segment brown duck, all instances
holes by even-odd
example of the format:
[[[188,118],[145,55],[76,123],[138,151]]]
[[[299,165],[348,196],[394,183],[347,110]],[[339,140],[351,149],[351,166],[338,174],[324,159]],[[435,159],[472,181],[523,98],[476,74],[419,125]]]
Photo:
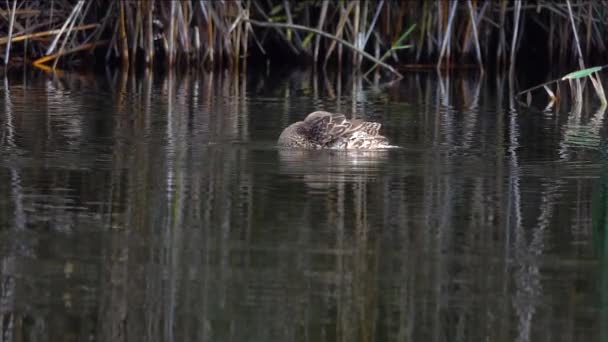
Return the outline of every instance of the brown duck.
[[[311,113],[302,121],[295,122],[283,130],[278,140],[279,147],[316,149],[378,149],[391,147],[388,143],[387,138],[379,134],[381,123],[364,121],[360,119],[355,119],[349,120],[342,114],[326,112],[327,111],[316,111]]]

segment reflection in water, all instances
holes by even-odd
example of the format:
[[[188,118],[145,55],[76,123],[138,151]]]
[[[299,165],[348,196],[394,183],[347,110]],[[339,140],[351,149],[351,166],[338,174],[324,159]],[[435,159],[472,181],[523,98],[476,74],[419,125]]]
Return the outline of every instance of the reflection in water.
[[[598,153],[605,107],[593,113],[587,101],[572,111],[564,101],[545,114],[518,108],[509,95],[509,80],[487,76],[415,74],[391,86],[361,78],[299,70],[288,74],[170,74],[166,75],[107,72],[106,77],[75,75],[54,78],[37,75],[3,79],[0,124],[0,255],[2,259],[1,334],[5,340],[260,340],[346,341],[361,340],[551,340],[563,335],[578,341],[606,337],[606,303],[605,268],[592,241],[604,232],[590,209],[604,213],[604,196],[591,197],[604,163]],[[388,139],[402,148],[385,151],[315,151],[279,150],[274,144],[282,128],[319,108],[382,122]]]
[[[297,176],[301,176],[307,186],[311,188],[328,188],[333,184],[357,181],[361,182],[372,180],[382,171],[382,166],[388,161],[389,150],[381,150],[360,151],[318,150],[292,149],[279,149],[280,170],[282,174]]]

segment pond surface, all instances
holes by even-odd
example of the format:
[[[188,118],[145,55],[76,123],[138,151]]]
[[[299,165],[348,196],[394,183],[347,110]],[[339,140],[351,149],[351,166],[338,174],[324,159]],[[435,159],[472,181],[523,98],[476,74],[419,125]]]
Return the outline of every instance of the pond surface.
[[[190,341],[597,341],[608,339],[608,240],[605,227],[608,204],[608,164],[602,151],[606,136],[603,111],[591,93],[578,110],[563,103],[548,111],[523,108],[510,97],[508,79],[473,74],[440,78],[435,72],[412,74],[390,86],[352,76],[297,71],[239,75],[229,73],[137,76],[117,72],[98,75],[16,75],[0,81],[0,256],[1,260],[0,325],[2,340]],[[383,131],[398,149],[377,152],[281,151],[274,144],[283,127],[318,109],[343,112],[383,123]]]

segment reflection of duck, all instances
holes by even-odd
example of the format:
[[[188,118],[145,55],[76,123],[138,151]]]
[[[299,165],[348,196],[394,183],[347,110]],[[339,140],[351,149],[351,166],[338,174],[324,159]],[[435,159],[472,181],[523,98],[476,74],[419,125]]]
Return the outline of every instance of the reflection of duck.
[[[303,149],[279,149],[280,171],[281,174],[288,175],[297,178],[302,178],[308,187],[317,189],[328,188],[335,184],[344,183],[349,183],[359,181],[372,181],[379,175],[384,168],[389,156],[389,151],[383,149],[373,150],[357,150],[353,151],[333,150],[314,151]]]
[[[374,149],[390,147],[387,138],[379,134],[380,124],[373,122],[369,122],[358,119],[347,120],[343,114],[336,114],[323,111],[316,111],[309,114],[303,121],[299,121],[288,126],[281,134],[278,140],[278,145],[282,147],[314,149],[321,149],[325,148],[334,149]]]

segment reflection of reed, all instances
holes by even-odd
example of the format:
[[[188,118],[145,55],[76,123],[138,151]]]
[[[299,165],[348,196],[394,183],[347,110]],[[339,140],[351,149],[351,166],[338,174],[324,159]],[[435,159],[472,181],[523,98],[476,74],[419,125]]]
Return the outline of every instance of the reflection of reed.
[[[582,105],[582,101],[575,101],[572,110],[569,114],[568,122],[565,127],[559,153],[563,159],[567,159],[569,150],[580,148],[593,149],[591,150],[600,148],[600,143],[601,139],[600,134],[600,130],[602,127],[603,120],[606,110],[606,105],[602,104],[595,112],[592,117],[588,119],[588,122],[582,123],[583,118],[581,117]]]
[[[20,109],[5,113],[2,130],[13,129],[16,148],[38,152],[52,167],[40,168],[15,157],[20,188],[15,186],[8,169],[0,169],[0,193],[12,203],[0,203],[0,220],[11,227],[11,235],[1,245],[4,278],[2,314],[16,322],[29,315],[60,337],[67,332],[58,328],[76,314],[84,316],[99,340],[369,340],[420,340],[533,339],[546,331],[533,325],[535,319],[551,320],[541,304],[552,294],[543,280],[543,261],[549,256],[548,238],[567,233],[552,229],[552,222],[585,215],[585,192],[591,185],[581,177],[574,186],[559,170],[530,175],[527,133],[517,107],[503,108],[502,94],[507,80],[465,76],[420,74],[387,88],[345,75],[312,75],[301,71],[286,78],[251,74],[247,80],[231,73],[192,75],[109,74],[109,87],[100,81],[95,87],[110,90],[107,117],[113,124],[96,136],[96,123],[80,115],[51,117],[54,121],[83,118],[68,135],[54,123],[43,136],[22,126],[5,124],[25,113]],[[347,153],[336,151],[277,151],[273,145],[280,128],[316,106],[349,111],[364,117],[380,117],[399,150]],[[60,268],[42,281],[32,277],[33,264],[20,263],[22,254],[37,262],[50,256],[39,236],[13,236],[18,230],[18,198],[12,191],[23,192],[24,230],[43,214],[29,210],[34,196],[55,187],[68,190],[50,195],[65,205],[45,214],[48,220],[49,239],[94,231],[94,236],[53,247]],[[43,304],[22,315],[31,292],[48,295],[49,287],[81,311],[55,307],[55,320],[50,319]],[[564,305],[565,317],[590,319],[584,308]],[[68,146],[99,151],[95,157],[74,158]],[[78,111],[88,109],[76,92],[64,91]],[[527,183],[541,180],[540,190],[531,195]],[[61,80],[68,90],[80,83],[68,78]],[[582,235],[590,223],[577,217]],[[110,146],[90,148],[98,140],[111,142]],[[563,288],[573,288],[576,278],[568,279]],[[82,265],[70,273],[62,270],[73,264]],[[582,213],[572,213],[571,204],[584,209]],[[588,256],[583,247],[575,255]],[[86,337],[89,329],[74,333]],[[53,182],[43,182],[48,173]]]

